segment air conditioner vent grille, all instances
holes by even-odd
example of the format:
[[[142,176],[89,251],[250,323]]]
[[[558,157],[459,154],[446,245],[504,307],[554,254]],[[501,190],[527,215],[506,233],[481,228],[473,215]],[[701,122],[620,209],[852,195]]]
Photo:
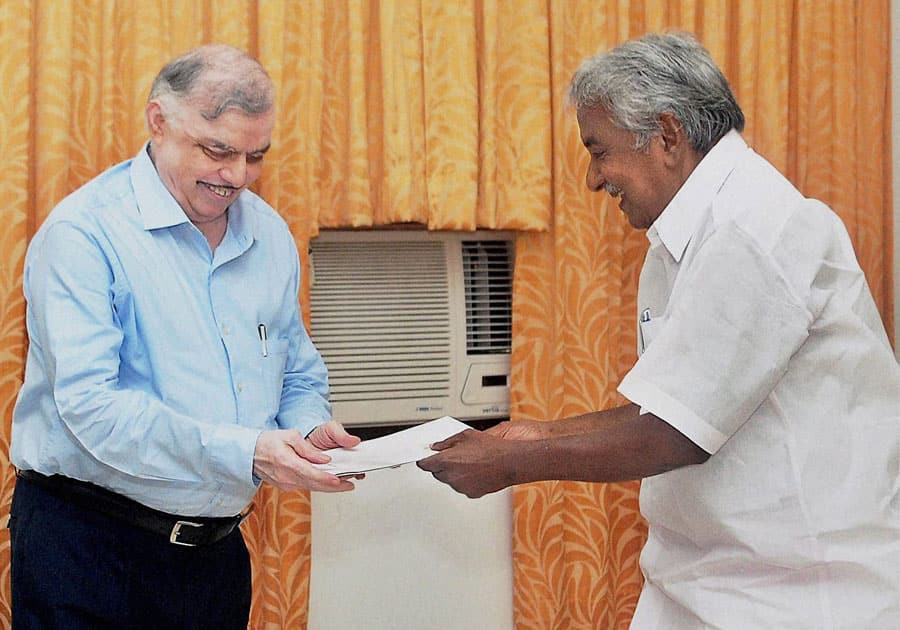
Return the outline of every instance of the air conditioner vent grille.
[[[379,241],[329,242],[314,240],[311,244],[312,287],[311,292],[311,336],[328,367],[332,402],[413,399],[448,396],[451,366],[449,289],[443,241]]]
[[[498,240],[462,241],[462,258],[465,287],[466,321],[466,347],[468,355],[509,353],[511,348],[512,326],[512,277],[513,261],[510,241]]]

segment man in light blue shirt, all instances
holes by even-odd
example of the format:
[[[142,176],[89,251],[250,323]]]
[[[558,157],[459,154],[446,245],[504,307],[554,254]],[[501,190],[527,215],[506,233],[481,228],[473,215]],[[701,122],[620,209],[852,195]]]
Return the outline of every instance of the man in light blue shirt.
[[[273,84],[260,64],[244,52],[226,46],[204,46],[168,63],[154,82],[145,112],[151,138],[135,158],[113,167],[59,203],[29,245],[24,272],[29,348],[24,383],[14,412],[10,456],[19,473],[11,513],[13,621],[17,627],[246,627],[249,614],[250,574],[248,555],[237,525],[263,480],[285,490],[346,491],[354,484],[312,466],[329,460],[320,450],[359,442],[330,417],[326,367],[303,327],[298,306],[300,270],[296,245],[285,223],[269,205],[246,188],[259,176],[275,120]]]

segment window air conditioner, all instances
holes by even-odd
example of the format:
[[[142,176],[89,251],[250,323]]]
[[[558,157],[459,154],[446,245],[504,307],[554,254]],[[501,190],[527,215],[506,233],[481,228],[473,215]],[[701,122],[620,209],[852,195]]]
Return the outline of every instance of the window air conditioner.
[[[324,231],[311,242],[311,336],[327,364],[334,418],[347,426],[412,424],[447,415],[466,420],[501,418],[509,415],[509,360],[511,343],[513,242],[510,232],[433,232],[403,231]]]

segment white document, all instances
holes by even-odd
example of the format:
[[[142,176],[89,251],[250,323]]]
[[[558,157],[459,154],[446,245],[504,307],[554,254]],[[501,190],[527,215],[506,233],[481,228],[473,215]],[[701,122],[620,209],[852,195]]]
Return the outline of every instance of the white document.
[[[323,451],[332,458],[330,462],[323,464],[313,464],[318,468],[339,476],[351,475],[377,469],[394,467],[422,459],[434,453],[430,448],[430,445],[450,437],[471,427],[450,416],[445,416],[389,435],[364,441],[352,448],[336,448]]]

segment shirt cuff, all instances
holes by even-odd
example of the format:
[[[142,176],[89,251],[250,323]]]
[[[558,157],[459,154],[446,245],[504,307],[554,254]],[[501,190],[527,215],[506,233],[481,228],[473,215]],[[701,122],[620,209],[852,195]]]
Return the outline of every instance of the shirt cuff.
[[[236,425],[220,425],[216,430],[208,448],[210,455],[210,466],[214,474],[222,473],[226,479],[231,479],[240,484],[252,483],[258,486],[258,482],[253,475],[253,459],[260,430]]]
[[[279,413],[277,420],[279,428],[284,429],[295,429],[301,433],[305,438],[320,425],[331,420],[332,417],[308,412],[295,414],[291,417],[285,417],[285,414]]]

